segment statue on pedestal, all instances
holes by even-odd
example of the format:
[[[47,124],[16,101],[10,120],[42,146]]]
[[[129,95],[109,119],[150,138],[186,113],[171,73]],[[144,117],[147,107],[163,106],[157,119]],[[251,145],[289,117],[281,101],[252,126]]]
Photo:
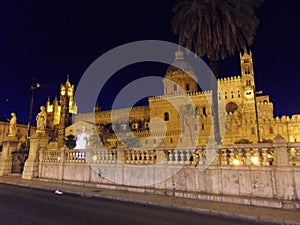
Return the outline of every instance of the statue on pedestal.
[[[13,111],[11,114],[12,118],[10,119],[9,130],[9,136],[16,136],[17,134],[17,125],[16,127],[17,123],[17,118],[15,113]]]
[[[77,135],[76,141],[76,145],[75,149],[86,149],[88,142],[89,135],[85,132],[85,128],[84,125],[82,128],[82,132],[81,133]]]
[[[47,116],[46,110],[44,106],[41,106],[40,108],[41,112],[39,112],[36,118],[37,124],[37,131],[45,131],[46,126],[46,122]]]

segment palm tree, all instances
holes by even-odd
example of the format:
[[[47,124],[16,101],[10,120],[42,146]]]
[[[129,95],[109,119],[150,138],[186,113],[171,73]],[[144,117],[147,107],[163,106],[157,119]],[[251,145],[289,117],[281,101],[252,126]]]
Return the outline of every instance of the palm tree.
[[[216,78],[218,78],[218,68],[217,64],[219,60],[234,55],[235,52],[246,48],[252,44],[259,21],[255,15],[255,10],[262,2],[262,0],[182,0],[177,2],[173,10],[174,14],[172,25],[174,33],[179,35],[179,44],[184,45],[189,49],[194,51],[194,52],[201,57],[206,55],[209,60],[211,69]],[[217,105],[218,97],[217,84],[214,82],[212,85],[215,139],[219,145],[221,141],[218,120],[218,103]]]

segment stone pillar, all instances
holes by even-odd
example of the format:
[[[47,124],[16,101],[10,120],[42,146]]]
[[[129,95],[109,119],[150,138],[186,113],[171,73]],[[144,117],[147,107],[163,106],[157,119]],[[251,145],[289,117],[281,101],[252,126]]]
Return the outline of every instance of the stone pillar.
[[[25,163],[24,170],[22,176],[23,179],[31,179],[35,177],[38,177],[39,161],[39,153],[40,149],[46,149],[50,138],[45,132],[46,131],[38,131],[33,135],[31,136],[30,141],[30,145],[29,156]]]
[[[0,176],[3,176],[8,174],[11,173],[12,163],[12,152],[17,150],[17,147],[19,143],[19,140],[14,136],[9,135],[3,142],[3,147],[2,154],[0,160]]]
[[[274,166],[288,166],[289,164],[288,162],[289,158],[288,154],[287,143],[285,139],[282,136],[278,135],[277,135],[274,140],[273,144],[274,150]]]
[[[274,197],[282,200],[283,208],[290,209],[294,208],[293,200],[295,200],[297,191],[295,183],[295,177],[293,173],[293,168],[289,164],[289,156],[288,152],[287,143],[285,139],[281,136],[277,135],[274,140],[273,144],[274,150],[274,166],[272,169],[274,174],[274,178],[275,188],[273,186],[274,192]]]

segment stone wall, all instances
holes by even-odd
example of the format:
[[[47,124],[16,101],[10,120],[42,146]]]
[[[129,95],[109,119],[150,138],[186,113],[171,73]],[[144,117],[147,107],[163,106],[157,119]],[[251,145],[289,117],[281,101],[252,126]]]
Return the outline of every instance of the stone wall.
[[[146,151],[116,150],[108,152],[104,150],[96,150],[80,152],[64,150],[55,152],[51,151],[42,152],[39,169],[39,177],[43,179],[58,179],[67,182],[76,182],[82,184],[88,183],[98,187],[163,194],[209,200],[281,208],[299,208],[300,194],[300,143],[287,144],[284,140],[278,142],[265,144],[248,145],[222,146],[214,162],[207,168],[201,169],[202,157],[197,161],[191,161],[187,155],[187,150],[179,152],[157,151],[148,156]],[[261,158],[259,162],[244,159],[244,163],[234,164],[231,160],[241,154],[241,149],[246,149],[247,157],[255,157],[260,154]],[[267,150],[272,151],[267,154],[274,154],[274,162],[265,162]],[[224,162],[224,152],[228,152],[228,157]],[[168,159],[164,158],[164,153],[168,153]],[[190,151],[189,156],[194,154],[194,153]]]

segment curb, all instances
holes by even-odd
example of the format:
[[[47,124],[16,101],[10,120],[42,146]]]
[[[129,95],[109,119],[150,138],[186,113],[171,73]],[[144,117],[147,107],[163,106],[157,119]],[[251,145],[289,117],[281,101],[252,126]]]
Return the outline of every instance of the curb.
[[[218,216],[233,219],[241,219],[247,221],[252,221],[266,223],[285,225],[300,225],[300,222],[282,221],[274,220],[270,219],[266,219],[259,216],[253,216],[237,213],[228,213],[228,212],[212,210],[200,208],[195,208],[191,207],[181,206],[170,204],[165,204],[157,203],[153,201],[149,201],[137,200],[126,198],[111,196],[107,196],[96,193],[91,192],[79,191],[75,191],[63,188],[59,188],[62,192],[67,194],[79,196],[86,198],[96,198],[100,199],[113,200],[128,203],[133,203],[143,205],[147,205],[172,209],[180,210],[182,211],[196,213],[204,215],[214,216]],[[1,181],[0,179],[0,183],[29,188],[36,189],[44,190],[53,191],[57,190],[57,188],[44,186],[35,184],[18,183],[9,181]]]

